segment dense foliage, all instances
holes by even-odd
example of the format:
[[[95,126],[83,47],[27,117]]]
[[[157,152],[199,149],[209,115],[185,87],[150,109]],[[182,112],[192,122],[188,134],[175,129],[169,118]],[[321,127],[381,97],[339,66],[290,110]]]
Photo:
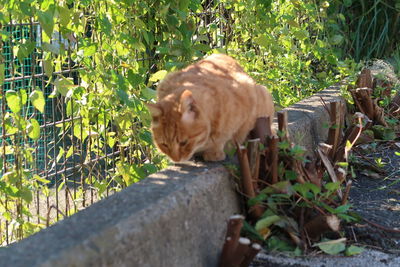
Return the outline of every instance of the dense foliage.
[[[128,163],[124,157],[119,157],[112,177],[119,188],[130,184],[165,166],[168,162],[154,150],[149,130],[150,117],[144,103],[155,98],[155,85],[166,73],[180,68],[211,52],[225,52],[237,58],[252,76],[271,90],[278,106],[287,106],[353,73],[357,65],[347,56],[352,55],[358,60],[363,56],[382,56],[385,46],[395,49],[394,40],[389,34],[396,31],[398,14],[393,24],[386,24],[381,21],[381,14],[390,17],[399,6],[381,1],[316,1],[285,0],[269,1],[252,0],[246,1],[224,0],[74,0],[0,0],[0,37],[3,42],[12,42],[14,58],[21,61],[34,52],[40,54],[35,63],[43,67],[49,83],[55,89],[49,97],[33,86],[28,90],[1,92],[2,101],[6,101],[10,110],[2,114],[3,133],[11,136],[9,141],[2,140],[2,153],[13,153],[16,160],[3,169],[0,185],[0,212],[7,221],[15,223],[19,238],[44,226],[25,219],[31,215],[27,206],[32,200],[32,190],[39,187],[46,191],[47,180],[34,174],[34,145],[23,140],[37,140],[41,134],[40,123],[33,117],[27,117],[23,110],[26,105],[34,106],[37,114],[43,113],[45,98],[62,96],[65,100],[67,116],[82,116],[80,123],[71,123],[60,129],[60,135],[72,127],[74,136],[82,142],[100,136],[100,142],[87,142],[91,147],[101,153],[116,144],[121,147],[134,143],[136,147],[134,164]],[[4,27],[11,23],[32,23],[39,22],[42,32],[40,45],[31,40],[15,40]],[[79,82],[75,85],[73,80],[58,74],[66,66],[79,69]],[[0,58],[0,86],[4,80],[5,60]],[[67,44],[56,46],[52,41],[58,33]],[[92,185],[102,194],[106,185],[99,180]],[[61,157],[70,157],[81,150],[64,151]],[[114,134],[107,134],[104,130],[112,127]],[[383,41],[376,47],[372,45],[376,39]],[[383,24],[384,33],[378,26]],[[353,35],[356,27],[359,34]]]

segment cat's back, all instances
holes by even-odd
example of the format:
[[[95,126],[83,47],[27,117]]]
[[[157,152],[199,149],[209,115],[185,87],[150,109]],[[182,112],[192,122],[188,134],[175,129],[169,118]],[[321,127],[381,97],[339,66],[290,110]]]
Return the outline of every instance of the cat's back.
[[[248,82],[252,82],[252,79],[247,75],[239,64],[231,57],[224,54],[213,54],[179,71],[169,74],[159,85],[157,89],[159,100],[165,96],[185,86],[192,84],[208,87],[211,85],[226,83],[227,81],[231,82],[239,82],[243,81]]]

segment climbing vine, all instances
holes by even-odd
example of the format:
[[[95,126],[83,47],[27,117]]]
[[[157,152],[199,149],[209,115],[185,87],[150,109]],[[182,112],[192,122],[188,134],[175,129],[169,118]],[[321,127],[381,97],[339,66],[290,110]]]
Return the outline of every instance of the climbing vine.
[[[328,28],[332,26],[328,12],[329,1],[266,1],[254,0],[246,1],[224,0],[116,0],[112,1],[90,0],[0,0],[0,38],[3,44],[8,43],[12,48],[12,59],[18,66],[29,56],[42,69],[46,77],[44,81],[51,92],[36,86],[33,77],[26,88],[1,90],[2,116],[1,128],[3,137],[1,145],[0,212],[1,243],[5,243],[6,235],[13,235],[13,239],[20,239],[42,228],[50,221],[42,218],[33,222],[30,206],[38,191],[49,197],[49,186],[55,182],[39,174],[35,161],[35,144],[43,135],[43,123],[37,119],[46,113],[46,101],[62,99],[66,118],[71,118],[56,125],[58,129],[57,136],[67,136],[71,142],[58,149],[55,156],[47,155],[49,164],[57,165],[60,160],[68,161],[78,155],[82,157],[82,165],[100,158],[109,164],[107,154],[112,149],[120,151],[111,172],[107,173],[112,179],[106,181],[93,176],[91,170],[81,182],[88,185],[103,198],[110,187],[116,190],[129,185],[166,166],[168,161],[154,150],[149,129],[150,117],[144,103],[155,100],[155,85],[170,71],[176,70],[212,52],[223,52],[234,56],[257,81],[267,86],[272,92],[278,106],[287,106],[341,79],[353,71],[356,66],[353,61],[338,57],[337,48],[342,42],[341,36]],[[22,24],[33,29],[41,29],[34,37],[17,39],[6,27],[11,24]],[[7,66],[3,55],[0,59],[0,85],[5,86]],[[63,177],[57,185],[57,190],[67,186],[67,178]],[[73,201],[78,201],[84,193],[74,193]],[[77,208],[66,211],[65,217],[75,212]],[[9,154],[14,156],[13,162],[5,160]],[[66,70],[73,71],[74,75],[62,75]],[[30,113],[26,112],[28,106],[34,110]],[[96,151],[95,156],[84,151]],[[74,142],[83,144],[75,147]],[[15,75],[22,75],[13,69]]]

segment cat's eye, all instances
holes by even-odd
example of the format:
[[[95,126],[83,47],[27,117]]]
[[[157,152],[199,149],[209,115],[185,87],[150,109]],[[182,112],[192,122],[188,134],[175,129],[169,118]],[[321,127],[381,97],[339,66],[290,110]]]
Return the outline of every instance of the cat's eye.
[[[188,140],[183,140],[185,141],[182,141],[178,144],[181,146],[185,146],[188,142]]]
[[[165,149],[168,149],[168,145],[163,143],[161,144],[159,144],[159,146]]]

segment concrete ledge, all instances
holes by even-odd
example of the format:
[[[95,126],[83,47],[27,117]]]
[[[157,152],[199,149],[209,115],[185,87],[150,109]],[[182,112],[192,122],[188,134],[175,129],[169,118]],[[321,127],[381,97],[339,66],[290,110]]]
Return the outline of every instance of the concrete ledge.
[[[400,266],[400,257],[375,250],[370,249],[366,249],[362,254],[350,257],[345,257],[325,255],[312,257],[299,257],[293,258],[278,254],[272,255],[261,253],[257,254],[257,259],[252,263],[251,267],[256,267],[261,266],[265,267],[269,266],[278,267],[327,267],[335,267],[339,266],[344,267],[360,267],[364,266],[379,267],[396,267]]]
[[[313,151],[320,142],[325,142],[327,137],[328,132],[329,114],[323,104],[325,102],[329,109],[329,103],[335,101],[344,101],[340,96],[340,86],[332,86],[324,90],[285,109],[288,113],[288,125],[291,138],[294,143],[304,146],[309,152]]]
[[[216,266],[223,241],[227,218],[231,215],[240,212],[234,186],[227,170],[220,164],[193,164],[172,167],[153,175],[130,187],[22,241],[0,250],[0,266],[153,266]],[[293,106],[288,109],[290,134],[297,143],[311,149],[320,141],[326,138],[327,129],[322,126],[328,122],[328,115],[321,102],[320,97],[328,102],[338,99],[339,92],[337,87],[330,87],[322,92]]]

